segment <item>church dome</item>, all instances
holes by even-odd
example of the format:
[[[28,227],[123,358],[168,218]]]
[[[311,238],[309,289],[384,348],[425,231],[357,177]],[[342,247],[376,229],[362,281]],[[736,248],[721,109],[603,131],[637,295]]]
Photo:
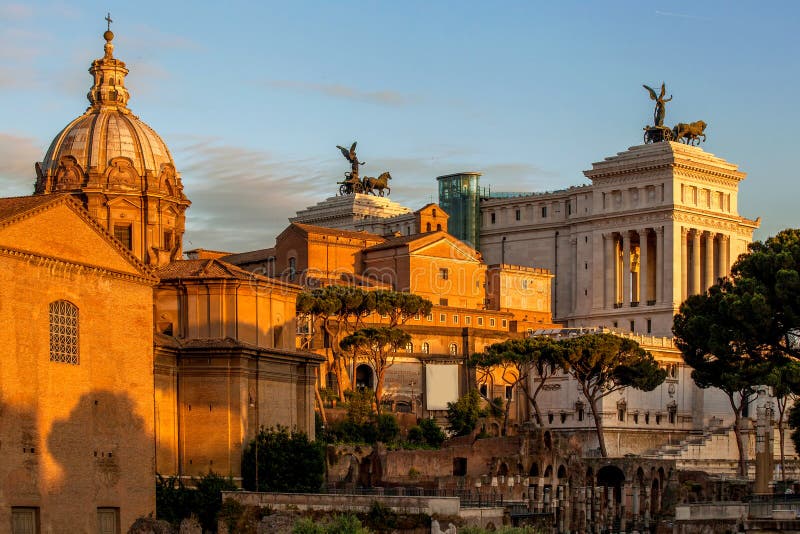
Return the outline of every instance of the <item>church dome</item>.
[[[167,193],[180,197],[180,179],[177,175],[172,157],[166,145],[156,132],[127,108],[129,94],[124,84],[128,70],[125,63],[113,57],[113,33],[108,31],[103,35],[106,40],[104,57],[93,61],[89,71],[95,81],[87,96],[90,104],[85,113],[72,121],[54,138],[42,162],[36,165],[37,178],[36,192],[78,191],[87,187],[104,189],[110,187],[139,190],[168,188]]]
[[[125,77],[129,73],[125,63],[113,56],[113,34],[109,28],[103,35],[105,42],[103,57],[92,61],[89,71],[94,80],[87,97],[90,104],[84,113],[72,121],[55,137],[43,160],[35,165],[36,173],[35,195],[65,192],[73,194],[97,221],[122,244],[147,265],[163,265],[181,257],[183,236],[185,231],[185,211],[191,204],[183,192],[182,182],[166,144],[155,132],[128,109],[127,104],[130,96],[125,86]]]

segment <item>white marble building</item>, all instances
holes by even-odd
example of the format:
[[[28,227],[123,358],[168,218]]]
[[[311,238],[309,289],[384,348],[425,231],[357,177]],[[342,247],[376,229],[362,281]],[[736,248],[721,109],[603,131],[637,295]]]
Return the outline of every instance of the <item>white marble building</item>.
[[[596,164],[584,173],[593,183],[560,191],[503,198],[491,198],[481,201],[481,252],[488,263],[508,263],[545,268],[554,273],[553,319],[568,326],[600,326],[656,336],[671,336],[672,317],[686,296],[702,292],[729,271],[731,265],[746,248],[759,222],[740,217],[737,206],[738,183],[746,176],[736,166],[699,148],[677,143],[665,142],[633,147]]]

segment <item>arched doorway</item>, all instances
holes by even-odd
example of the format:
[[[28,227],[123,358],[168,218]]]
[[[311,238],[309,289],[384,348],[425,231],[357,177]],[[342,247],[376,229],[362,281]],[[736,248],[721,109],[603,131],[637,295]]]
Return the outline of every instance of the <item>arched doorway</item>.
[[[357,366],[355,376],[356,387],[359,388],[374,389],[374,374],[372,369],[369,365],[365,364],[361,364]]]
[[[612,488],[613,502],[616,510],[619,508],[622,498],[622,490],[625,480],[624,474],[620,468],[612,465],[607,465],[598,470],[597,475],[597,486],[605,488]]]

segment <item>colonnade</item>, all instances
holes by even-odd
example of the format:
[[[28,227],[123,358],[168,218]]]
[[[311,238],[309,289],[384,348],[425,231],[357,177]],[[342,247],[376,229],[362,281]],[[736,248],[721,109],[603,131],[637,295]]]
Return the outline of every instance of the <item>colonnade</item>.
[[[664,226],[653,228],[642,228],[635,230],[608,233],[604,234],[604,271],[605,275],[604,308],[635,307],[641,305],[654,305],[664,300],[664,269],[666,268],[664,258]]]
[[[552,513],[558,532],[594,533],[618,532],[632,526],[635,530],[648,530],[654,514],[661,512],[661,484],[655,479],[651,485],[626,482],[618,486],[607,486],[593,485],[572,487],[568,484],[558,485],[543,484],[541,479],[538,484],[532,483],[528,489],[528,509],[535,513]]]
[[[682,300],[689,296],[702,293],[716,283],[718,279],[727,276],[730,264],[730,236],[701,229],[682,227],[681,234],[681,271],[686,274],[682,277]]]
[[[607,309],[655,305],[672,301],[672,294],[665,285],[665,273],[669,272],[670,278],[681,277],[681,301],[691,295],[703,293],[720,278],[728,274],[730,263],[730,235],[694,228],[682,227],[680,241],[680,265],[676,257],[673,263],[665,253],[665,243],[664,226],[659,226],[612,232],[603,234],[604,260],[604,297],[603,306]]]

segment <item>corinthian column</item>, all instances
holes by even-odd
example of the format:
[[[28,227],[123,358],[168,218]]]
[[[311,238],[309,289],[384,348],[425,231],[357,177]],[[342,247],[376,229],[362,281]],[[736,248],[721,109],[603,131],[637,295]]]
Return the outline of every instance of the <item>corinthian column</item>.
[[[604,308],[612,308],[616,301],[616,289],[615,284],[617,259],[615,238],[613,233],[608,233],[603,235],[605,242],[605,250],[604,267],[605,277]]]
[[[691,290],[692,294],[700,294],[701,290],[701,281],[700,258],[701,258],[700,251],[701,237],[699,229],[692,229],[692,286]]]
[[[656,278],[653,299],[658,305],[664,299],[663,276],[665,265],[664,252],[664,227],[660,226],[655,229],[656,249],[655,267],[656,273]]]
[[[650,277],[649,273],[648,238],[648,232],[647,228],[639,229],[640,253],[639,284],[639,297],[640,305],[647,305],[647,301],[651,298],[649,292]]]
[[[681,277],[682,287],[681,302],[688,297],[689,275],[689,271],[688,267],[689,263],[687,238],[688,240],[688,229],[682,226],[681,231]]]
[[[715,234],[705,231],[704,236],[706,244],[705,263],[705,277],[704,290],[706,290],[712,286],[715,282],[714,257],[714,250]]]
[[[626,231],[622,233],[623,252],[622,271],[622,286],[623,292],[622,299],[623,305],[630,305],[631,285],[631,273],[630,269],[631,255],[631,245],[630,232]]]

